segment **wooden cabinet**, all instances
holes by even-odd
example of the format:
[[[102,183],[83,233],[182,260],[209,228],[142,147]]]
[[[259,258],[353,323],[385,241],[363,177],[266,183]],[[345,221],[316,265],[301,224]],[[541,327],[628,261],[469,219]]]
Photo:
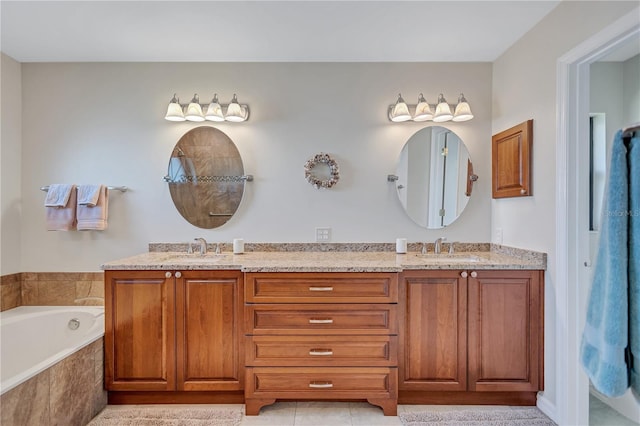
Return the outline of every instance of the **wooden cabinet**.
[[[106,329],[105,338],[105,377],[107,389],[111,391],[215,391],[242,390],[244,383],[243,343],[241,345],[242,301],[243,280],[240,271],[105,271],[105,286]]]
[[[469,278],[469,336],[468,341],[469,371],[469,391],[537,391],[543,389],[543,300],[542,271],[478,271],[476,277]]]
[[[272,403],[279,399],[364,399],[383,408],[384,415],[397,415],[397,273],[247,273],[245,290],[246,370],[245,402],[247,415],[257,415],[261,407]]]
[[[500,271],[454,271],[432,270],[428,271],[406,271],[401,274],[400,299],[399,402],[404,403],[425,403],[535,404],[535,392],[543,389],[543,271],[506,270]]]
[[[128,271],[118,272],[106,271],[105,276],[105,381],[107,390],[172,390],[176,387],[175,368],[175,287],[173,278],[167,278],[164,271]]]
[[[533,120],[529,120],[492,136],[492,198],[532,196],[531,179],[531,166],[533,134]]]
[[[401,312],[400,341],[401,340],[399,377],[400,381],[400,389],[434,391],[466,390],[467,384],[467,279],[461,277],[460,271],[438,271],[413,271],[404,273],[401,289],[401,298],[403,305]]]

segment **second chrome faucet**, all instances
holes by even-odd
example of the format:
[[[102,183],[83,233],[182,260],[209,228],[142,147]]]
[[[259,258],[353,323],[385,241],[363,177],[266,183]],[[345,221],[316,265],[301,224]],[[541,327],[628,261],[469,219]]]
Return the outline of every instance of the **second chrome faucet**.
[[[205,255],[207,251],[207,243],[205,239],[201,237],[197,237],[199,238],[195,238],[194,240],[199,242],[200,244],[199,251],[200,255]]]

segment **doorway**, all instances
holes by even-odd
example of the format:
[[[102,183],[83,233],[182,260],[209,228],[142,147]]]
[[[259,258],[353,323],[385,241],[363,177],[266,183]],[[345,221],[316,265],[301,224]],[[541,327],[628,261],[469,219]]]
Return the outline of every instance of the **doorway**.
[[[634,10],[558,59],[558,77],[557,104],[558,112],[557,135],[557,170],[556,220],[557,232],[556,248],[557,256],[557,282],[567,284],[557,287],[556,355],[558,375],[557,380],[557,396],[556,406],[560,424],[589,425],[589,380],[580,367],[579,358],[581,335],[584,327],[589,290],[590,275],[591,255],[589,248],[589,183],[590,147],[588,142],[590,137],[590,69],[592,64],[629,42],[640,37],[640,26],[637,21],[637,10]]]

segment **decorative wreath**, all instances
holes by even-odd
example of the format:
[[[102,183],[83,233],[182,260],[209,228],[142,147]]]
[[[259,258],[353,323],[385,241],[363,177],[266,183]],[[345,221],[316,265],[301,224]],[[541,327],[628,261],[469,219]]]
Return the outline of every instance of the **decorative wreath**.
[[[324,153],[320,153],[309,159],[305,164],[305,177],[309,183],[313,185],[316,189],[333,187],[338,181],[340,177],[338,163],[328,154]],[[318,179],[312,172],[314,167],[319,163],[323,163],[329,166],[331,178],[326,180]]]

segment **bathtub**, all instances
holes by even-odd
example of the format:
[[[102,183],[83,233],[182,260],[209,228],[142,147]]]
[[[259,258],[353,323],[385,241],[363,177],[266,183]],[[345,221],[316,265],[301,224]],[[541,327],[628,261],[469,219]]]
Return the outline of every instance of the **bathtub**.
[[[98,306],[24,306],[0,312],[0,395],[5,393],[102,337],[104,333],[104,307]]]

